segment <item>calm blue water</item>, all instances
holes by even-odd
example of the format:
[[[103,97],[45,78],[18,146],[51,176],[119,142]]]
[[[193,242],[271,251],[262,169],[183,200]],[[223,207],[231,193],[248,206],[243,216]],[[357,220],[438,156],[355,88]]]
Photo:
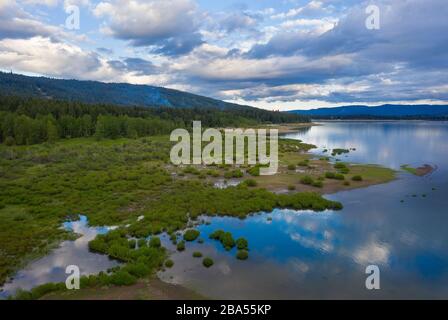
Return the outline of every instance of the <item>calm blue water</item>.
[[[321,155],[324,148],[357,148],[354,152],[336,158],[344,161],[379,164],[397,169],[403,164],[420,165],[427,163],[437,167],[436,171],[425,177],[418,177],[400,171],[397,180],[386,184],[329,195],[329,199],[341,201],[344,206],[343,211],[318,213],[303,211],[278,210],[268,213],[259,213],[244,220],[223,217],[205,218],[211,223],[198,226],[205,243],[188,243],[186,252],[177,253],[167,240],[163,241],[173,252],[174,267],[158,274],[162,279],[174,283],[186,285],[211,298],[268,298],[281,299],[312,298],[348,298],[365,299],[388,298],[448,298],[448,122],[328,122],[287,136],[317,145],[316,155]],[[226,252],[219,243],[208,239],[208,235],[217,229],[233,232],[234,237],[243,236],[249,240],[250,258],[246,261],[237,261],[234,250]],[[372,263],[380,268],[380,290],[366,290],[365,285],[365,268]],[[207,270],[201,266],[201,259],[192,258],[192,252],[198,250],[215,259],[215,265]]]
[[[110,259],[107,256],[90,252],[88,248],[88,242],[94,239],[97,234],[105,234],[111,229],[107,227],[90,227],[86,216],[80,215],[78,221],[68,221],[64,223],[62,227],[67,230],[80,235],[80,237],[73,241],[65,241],[56,249],[52,251],[46,256],[32,262],[23,269],[18,272],[14,277],[1,288],[0,294],[0,298],[5,298],[15,292],[19,288],[27,290],[39,285],[50,282],[65,282],[68,275],[65,272],[67,266],[72,265],[77,265],[80,269],[80,274],[85,275],[96,274],[118,265],[118,262]]]

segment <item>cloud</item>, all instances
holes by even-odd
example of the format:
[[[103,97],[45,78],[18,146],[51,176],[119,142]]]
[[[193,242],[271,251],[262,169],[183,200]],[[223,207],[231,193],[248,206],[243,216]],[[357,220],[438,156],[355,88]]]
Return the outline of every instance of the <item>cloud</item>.
[[[158,73],[157,67],[153,65],[153,63],[149,61],[139,58],[126,58],[123,60],[114,60],[108,61],[108,64],[115,69],[121,71],[128,72],[132,72],[138,75],[148,75]]]
[[[136,0],[132,1],[120,0],[110,2],[101,2],[94,8],[94,14],[98,17],[106,18],[108,22],[103,28],[103,32],[118,39],[127,40],[134,46],[152,46],[156,47],[155,52],[162,54],[173,55],[188,53],[195,47],[202,43],[201,36],[198,30],[198,14],[196,6],[191,0],[154,0],[150,1]]]
[[[219,21],[220,27],[229,33],[241,30],[247,30],[256,31],[256,28],[261,20],[263,19],[263,15],[247,12],[233,12],[226,15]]]
[[[354,251],[353,258],[357,263],[364,266],[371,264],[388,264],[390,255],[390,248],[383,244],[373,241],[371,242],[362,247],[361,247]]]
[[[0,41],[0,67],[8,70],[12,68],[15,71],[36,73],[59,77],[89,79],[90,77],[97,78],[101,70],[102,64],[98,55],[92,52],[86,52],[76,46],[65,43],[55,42],[48,38],[38,36],[28,39],[6,39]]]
[[[19,7],[15,0],[0,0],[0,39],[7,39],[5,38],[15,39],[30,38],[36,36],[52,36],[57,34],[60,32],[57,27],[49,26],[39,21]]]
[[[59,1],[60,0],[23,0],[22,2],[26,3],[24,4],[37,5],[41,5],[50,7],[54,7],[54,6],[58,5]]]
[[[368,30],[365,26],[367,1],[343,0],[309,1],[297,6],[291,1],[274,8],[262,8],[249,5],[232,5],[226,9],[207,6],[207,12],[193,0],[116,0],[106,1],[70,0],[0,0],[0,65],[5,69],[61,77],[154,84],[167,86],[234,101],[249,101],[259,106],[288,106],[320,103],[324,104],[393,102],[436,101],[448,101],[448,32],[448,7],[443,0],[375,1],[380,8],[380,30]],[[48,23],[58,20],[52,15],[70,4],[86,6],[92,11],[83,10],[82,22],[90,31],[84,35]]]
[[[285,13],[280,13],[272,16],[273,19],[286,19],[293,18],[299,16],[314,16],[331,13],[334,7],[330,5],[326,7],[322,1],[312,0],[304,6],[290,9]]]

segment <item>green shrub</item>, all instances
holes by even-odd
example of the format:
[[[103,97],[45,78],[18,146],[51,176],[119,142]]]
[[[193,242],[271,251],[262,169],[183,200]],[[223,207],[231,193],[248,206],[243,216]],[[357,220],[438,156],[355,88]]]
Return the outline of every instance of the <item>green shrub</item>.
[[[210,237],[208,238],[215,240],[220,240],[222,234],[224,234],[224,231],[222,230],[216,230],[208,236]]]
[[[332,156],[339,155],[346,153],[348,153],[351,151],[347,149],[338,148],[336,148],[332,150]]]
[[[211,258],[207,257],[203,259],[203,265],[207,268],[211,267],[214,263],[214,262]]]
[[[134,239],[130,239],[128,242],[129,248],[131,249],[135,249],[136,247],[136,240]]]
[[[154,236],[152,237],[151,237],[149,242],[149,246],[153,248],[157,248],[161,247],[161,241],[159,237]]]
[[[187,229],[183,236],[183,239],[186,241],[193,241],[197,239],[199,237],[200,233],[198,230],[193,229],[189,229],[188,231]]]
[[[259,166],[255,166],[253,167],[252,167],[247,171],[250,175],[255,176],[259,176],[260,174],[260,168]]]
[[[290,164],[287,166],[288,170],[292,170],[291,171],[296,169],[296,166],[294,164]]]
[[[178,242],[177,245],[177,250],[180,251],[184,251],[185,249],[185,241],[181,240],[183,241]]]
[[[293,185],[288,185],[287,189],[288,187],[288,190],[292,191],[296,189],[297,188]]]
[[[253,179],[248,179],[244,181],[244,184],[249,187],[255,187],[257,186],[257,182]]]
[[[175,265],[174,264],[173,260],[169,259],[165,261],[165,265],[167,268],[171,268]]]
[[[309,160],[307,159],[305,160],[301,160],[303,161],[298,162],[298,166],[307,167],[309,164]]]
[[[242,250],[247,250],[248,248],[248,242],[245,238],[241,237],[239,238],[235,241],[237,249]]]
[[[363,181],[363,179],[361,175],[356,175],[352,177],[352,180],[355,181]]]
[[[134,264],[130,264],[126,265],[123,269],[133,276],[138,277],[136,278],[141,278],[151,273],[151,268],[146,265],[143,263],[138,263]]]
[[[233,238],[231,233],[229,232],[225,232],[225,233],[221,235],[220,240],[225,249],[228,250],[232,249],[235,246],[235,242]]]
[[[313,182],[312,186],[314,187],[321,188],[323,187],[323,185],[322,181],[317,181]]]
[[[114,285],[120,286],[124,286],[131,285],[136,283],[137,279],[126,271],[122,270],[120,270],[115,273],[113,273],[110,277],[110,283]]]
[[[13,137],[9,136],[5,138],[4,143],[7,146],[11,146],[15,145],[15,139]]]
[[[344,175],[338,173],[330,172],[326,172],[325,175],[326,178],[330,179],[343,180],[345,179]]]
[[[301,178],[300,182],[303,184],[308,185],[312,185],[314,182],[313,178],[309,176],[305,176]]]
[[[248,256],[248,251],[246,250],[239,250],[236,255],[236,258],[240,260],[245,260],[247,259],[249,255]]]
[[[138,239],[137,243],[139,248],[147,246],[147,240],[143,238],[142,239]]]
[[[209,237],[210,239],[219,240],[225,249],[228,250],[232,249],[235,245],[235,242],[231,233],[229,232],[225,232],[222,230],[215,230]]]
[[[339,169],[346,168],[346,164],[342,162],[337,162],[339,163],[334,164],[334,168]]]
[[[335,173],[333,172],[326,172],[325,174],[325,178],[332,179],[336,178],[335,177]]]
[[[203,256],[201,252],[197,251],[193,252],[192,256],[196,258],[199,258]]]

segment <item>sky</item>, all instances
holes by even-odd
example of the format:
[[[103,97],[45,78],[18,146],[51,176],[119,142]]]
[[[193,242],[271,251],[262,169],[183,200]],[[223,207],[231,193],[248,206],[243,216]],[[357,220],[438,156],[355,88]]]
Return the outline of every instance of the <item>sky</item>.
[[[186,91],[228,101],[274,110],[306,109],[358,104],[377,105],[386,103],[407,104],[431,103],[448,105],[448,0],[391,0],[365,1],[343,0],[206,0],[0,0],[0,70],[17,73],[63,78],[155,85]]]

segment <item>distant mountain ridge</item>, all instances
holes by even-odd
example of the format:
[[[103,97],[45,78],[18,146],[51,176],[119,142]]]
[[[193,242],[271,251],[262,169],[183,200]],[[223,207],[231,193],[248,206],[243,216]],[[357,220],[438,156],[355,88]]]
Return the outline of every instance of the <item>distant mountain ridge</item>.
[[[394,119],[405,118],[412,118],[416,119],[423,118],[448,118],[448,105],[399,105],[385,104],[387,105],[375,106],[372,107],[363,105],[347,106],[328,108],[322,108],[307,110],[297,110],[289,111],[289,113],[304,115],[314,118],[327,119],[348,119],[361,118],[365,119],[374,118],[390,118]]]
[[[171,89],[160,87],[145,85],[138,85],[123,83],[106,83],[95,81],[88,81],[56,79],[44,77],[34,77],[10,73],[0,72],[0,94],[5,95],[9,95],[37,97],[61,100],[76,101],[87,103],[100,103],[127,106],[163,107],[182,108],[194,108],[198,107],[205,108],[225,109],[239,107],[250,107],[225,102],[220,100]]]

